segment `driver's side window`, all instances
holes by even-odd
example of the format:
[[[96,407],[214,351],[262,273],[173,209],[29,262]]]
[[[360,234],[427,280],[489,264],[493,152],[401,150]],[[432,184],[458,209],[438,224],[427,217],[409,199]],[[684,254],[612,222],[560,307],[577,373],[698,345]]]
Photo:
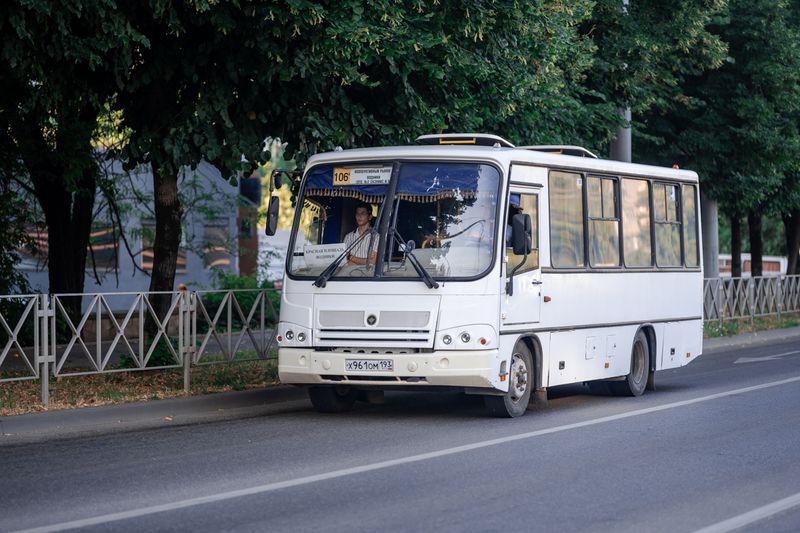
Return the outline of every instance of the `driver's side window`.
[[[507,270],[510,271],[514,268],[522,261],[524,256],[514,255],[512,246],[513,240],[512,219],[515,214],[521,213],[530,215],[532,227],[532,251],[527,257],[525,263],[516,273],[518,274],[539,268],[538,223],[538,195],[527,193],[511,193],[506,223],[506,233],[505,240],[506,244]]]

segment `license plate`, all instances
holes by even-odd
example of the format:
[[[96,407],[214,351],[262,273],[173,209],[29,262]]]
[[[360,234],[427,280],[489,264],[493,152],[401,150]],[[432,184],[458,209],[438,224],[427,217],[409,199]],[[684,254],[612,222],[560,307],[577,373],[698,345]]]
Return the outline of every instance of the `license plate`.
[[[389,372],[393,371],[393,360],[389,359],[381,359],[377,360],[365,359],[346,359],[345,364],[345,371],[374,371]]]

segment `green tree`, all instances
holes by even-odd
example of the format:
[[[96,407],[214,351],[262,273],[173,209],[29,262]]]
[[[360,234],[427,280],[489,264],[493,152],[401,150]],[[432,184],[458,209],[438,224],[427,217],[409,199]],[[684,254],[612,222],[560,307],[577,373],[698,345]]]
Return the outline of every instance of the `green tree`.
[[[584,33],[592,38],[597,46],[597,52],[587,79],[587,86],[618,109],[629,108],[632,112],[632,128],[635,139],[650,140],[646,115],[651,112],[660,113],[671,108],[683,93],[683,86],[688,78],[719,67],[725,56],[726,45],[708,28],[714,17],[724,8],[725,0],[671,0],[658,2],[643,0],[598,0],[593,10],[591,20],[584,25]],[[642,151],[635,147],[636,156],[641,157]],[[608,142],[612,132],[608,131],[604,143]]]
[[[275,69],[268,66],[262,70],[271,40],[262,34],[268,27],[264,20],[267,3],[251,1],[218,3],[199,1],[153,1],[126,4],[119,6],[133,27],[141,28],[147,39],[147,45],[137,48],[137,60],[130,71],[130,80],[116,92],[114,103],[122,113],[121,126],[129,132],[127,143],[119,153],[129,169],[141,164],[150,164],[153,177],[155,227],[153,267],[149,291],[172,291],[181,236],[181,222],[186,206],[182,206],[178,192],[178,176],[183,170],[196,168],[203,159],[215,165],[234,181],[244,155],[252,162],[258,156],[265,120],[256,113],[256,104],[268,95],[269,87],[267,81]],[[153,298],[154,306],[161,316],[170,304],[168,298]]]
[[[800,101],[800,62],[798,28],[791,21],[790,2],[782,1],[755,4],[742,0],[731,0],[726,12],[715,20],[710,29],[729,45],[729,55],[722,68],[688,77],[682,94],[675,98],[669,112],[662,114],[652,113],[647,118],[648,130],[664,142],[649,147],[649,157],[654,161],[667,164],[676,162],[699,171],[705,193],[719,200],[722,209],[731,219],[733,256],[741,250],[741,218],[749,214],[751,228],[758,228],[761,213],[774,206],[779,193],[785,198],[784,181],[798,159],[798,126],[796,118]],[[756,230],[751,235],[751,249],[758,250],[760,235]],[[734,257],[733,264],[738,265],[738,257]]]
[[[0,13],[0,41],[2,45],[0,64],[0,129],[3,133],[3,157],[14,164],[2,165],[4,182],[12,181],[32,194],[40,204],[48,230],[49,287],[52,293],[77,293],[83,291],[86,258],[98,170],[93,155],[92,138],[102,106],[123,80],[132,59],[132,43],[142,41],[110,0],[88,0],[80,2],[35,0],[6,2]],[[80,300],[72,298],[66,305],[74,312],[79,311]]]
[[[235,176],[245,156],[247,173],[265,158],[259,142],[268,135],[279,136],[299,151],[299,164],[311,153],[332,148],[409,142],[422,133],[445,130],[495,130],[515,140],[529,142],[593,137],[614,120],[611,106],[582,104],[581,75],[590,63],[594,45],[577,31],[590,12],[591,2],[497,3],[445,1],[433,5],[349,0],[332,6],[308,1],[213,3],[174,0],[145,2],[121,6],[132,25],[145,33],[148,45],[139,47],[129,82],[119,89],[115,100],[132,135],[122,154],[130,166],[146,162],[153,167],[156,223],[152,291],[172,290],[183,209],[178,201],[177,175],[182,167],[195,167],[203,158],[221,168],[224,175]]]

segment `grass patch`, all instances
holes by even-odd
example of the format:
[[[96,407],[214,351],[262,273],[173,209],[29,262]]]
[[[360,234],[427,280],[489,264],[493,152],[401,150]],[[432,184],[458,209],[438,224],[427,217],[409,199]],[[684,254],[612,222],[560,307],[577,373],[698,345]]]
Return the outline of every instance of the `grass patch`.
[[[795,327],[800,326],[800,313],[783,313],[780,318],[776,315],[760,317],[755,317],[752,321],[748,318],[736,319],[729,319],[721,323],[718,321],[706,321],[704,324],[704,338],[713,338],[730,336],[747,333]]]
[[[9,416],[38,411],[65,409],[139,401],[148,401],[187,396],[183,390],[183,369],[122,372],[102,375],[63,376],[49,381],[50,403],[47,409],[41,405],[41,383],[35,380],[0,383],[0,416]],[[188,396],[202,395],[211,393],[262,388],[278,384],[276,360],[260,360],[236,363],[192,367],[190,377],[191,389]]]

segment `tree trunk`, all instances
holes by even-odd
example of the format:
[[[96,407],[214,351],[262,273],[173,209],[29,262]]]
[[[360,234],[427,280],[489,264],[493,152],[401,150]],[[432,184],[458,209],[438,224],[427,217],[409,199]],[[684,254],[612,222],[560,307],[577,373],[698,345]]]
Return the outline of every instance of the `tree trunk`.
[[[152,165],[154,191],[155,213],[155,229],[153,266],[149,292],[173,292],[179,247],[181,239],[181,223],[182,209],[179,202],[176,173],[171,171],[169,166],[160,166],[154,161]],[[156,313],[160,320],[164,319],[169,309],[171,299],[171,295],[151,295],[151,302]],[[147,329],[154,333],[152,326]]]
[[[800,209],[793,209],[786,215],[783,218],[786,242],[786,251],[788,260],[786,274],[789,275],[795,275],[800,274],[800,267],[798,264],[798,254],[800,254]]]
[[[731,218],[731,278],[738,278],[742,276],[741,259],[742,248],[741,235],[741,221],[739,215],[732,215]]]
[[[748,223],[750,244],[751,264],[751,274],[753,278],[760,277],[763,275],[763,250],[762,227],[762,214],[752,209],[748,214]]]
[[[90,155],[91,147],[89,142],[92,129],[85,124],[82,129],[78,123],[59,131],[57,147],[54,151],[44,139],[41,132],[29,130],[30,148],[23,153],[23,160],[29,173],[35,194],[44,214],[48,232],[48,252],[47,256],[49,289],[50,294],[81,294],[84,290],[86,260],[95,200],[97,168]],[[65,168],[61,163],[65,158],[59,157],[59,151],[78,150],[86,153],[78,168]],[[73,296],[60,299],[74,322],[81,315],[81,296]]]

